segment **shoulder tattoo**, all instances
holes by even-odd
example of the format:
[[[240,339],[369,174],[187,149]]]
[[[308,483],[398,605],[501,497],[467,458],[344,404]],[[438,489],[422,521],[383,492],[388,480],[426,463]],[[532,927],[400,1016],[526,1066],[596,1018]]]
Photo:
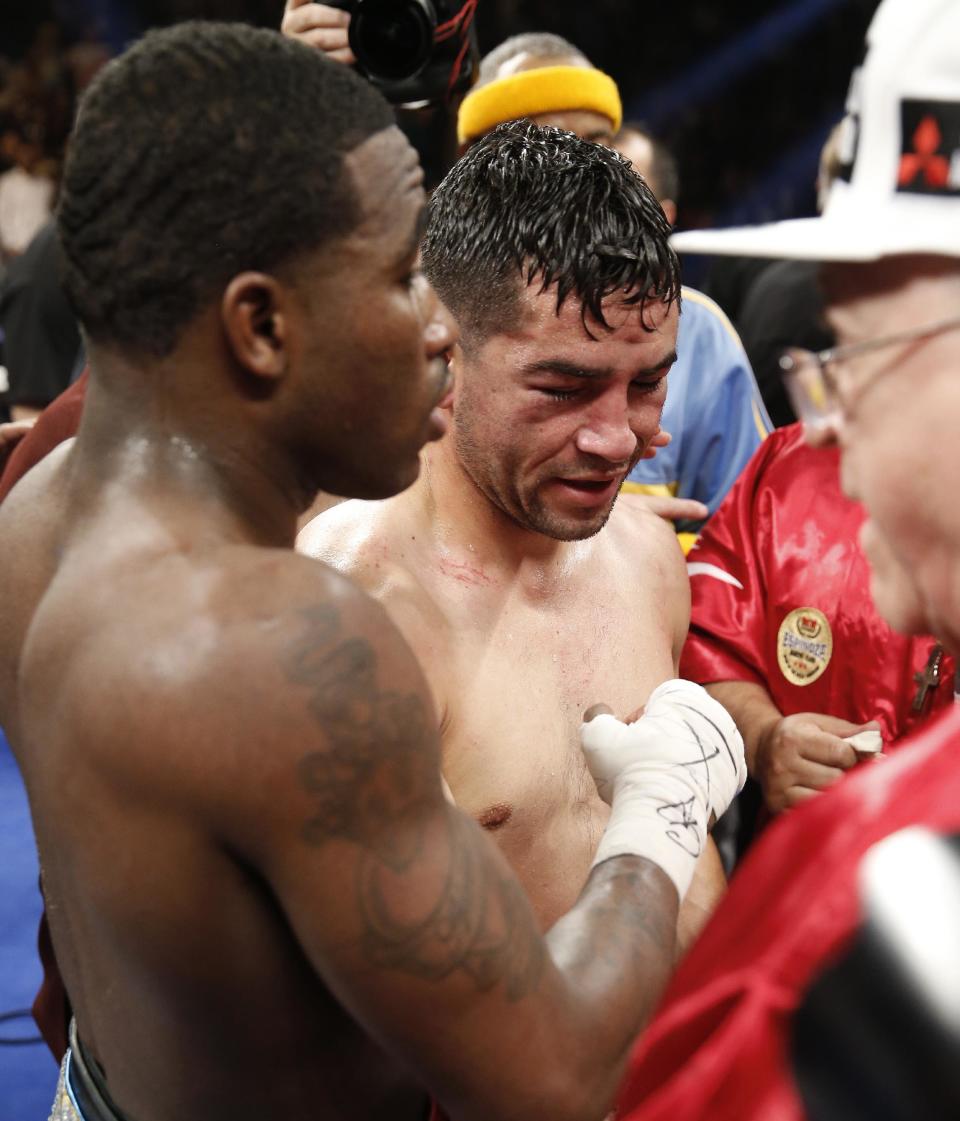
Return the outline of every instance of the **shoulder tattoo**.
[[[374,964],[436,982],[461,972],[482,992],[503,983],[508,1000],[518,1000],[537,986],[546,951],[517,880],[483,852],[472,822],[450,806],[439,815],[422,813],[424,803],[438,795],[439,758],[426,747],[436,733],[430,726],[433,718],[422,695],[380,688],[376,650],[365,638],[343,634],[336,608],[326,605],[302,612],[304,629],[289,651],[285,667],[288,679],[308,691],[307,707],[323,734],[324,745],[298,761],[298,783],[313,801],[313,812],[300,831],[305,844],[318,848],[335,839],[350,842],[359,849],[354,882],[365,956]]]

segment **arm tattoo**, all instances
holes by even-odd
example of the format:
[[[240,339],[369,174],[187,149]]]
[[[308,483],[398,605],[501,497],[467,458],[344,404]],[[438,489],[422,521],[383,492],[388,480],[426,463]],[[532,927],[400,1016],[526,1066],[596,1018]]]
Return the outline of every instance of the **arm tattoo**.
[[[415,919],[408,918],[390,901],[396,899],[397,888],[392,884],[384,891],[384,878],[374,862],[366,860],[361,869],[360,895],[367,926],[364,950],[377,965],[401,970],[427,980],[439,981],[462,970],[480,991],[488,991],[503,981],[508,1000],[516,1001],[536,988],[543,966],[545,947],[531,920],[521,887],[512,876],[499,874],[477,846],[470,821],[452,809],[447,812],[447,867],[427,913]]]
[[[537,987],[546,952],[517,881],[489,860],[478,845],[472,823],[454,809],[446,807],[438,830],[435,815],[422,814],[427,800],[438,792],[438,759],[426,748],[434,732],[429,726],[430,716],[421,696],[379,689],[376,652],[366,638],[341,636],[338,612],[329,604],[303,612],[305,630],[286,660],[288,679],[309,690],[308,708],[326,739],[324,747],[301,758],[298,769],[300,786],[312,796],[316,809],[301,831],[304,842],[317,848],[334,839],[350,841],[360,849],[356,878],[357,901],[364,928],[362,944],[366,957],[375,964],[436,982],[461,971],[483,992],[503,982],[508,999],[517,1000]],[[415,914],[406,897],[413,882],[417,883]]]

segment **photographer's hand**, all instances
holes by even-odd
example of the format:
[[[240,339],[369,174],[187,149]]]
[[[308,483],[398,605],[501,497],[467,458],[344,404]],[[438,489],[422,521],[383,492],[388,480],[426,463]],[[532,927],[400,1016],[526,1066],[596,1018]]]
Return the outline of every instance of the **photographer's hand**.
[[[351,64],[357,60],[348,43],[348,31],[351,17],[349,12],[324,4],[314,3],[307,0],[286,0],[281,30],[284,35],[319,49],[336,61]]]

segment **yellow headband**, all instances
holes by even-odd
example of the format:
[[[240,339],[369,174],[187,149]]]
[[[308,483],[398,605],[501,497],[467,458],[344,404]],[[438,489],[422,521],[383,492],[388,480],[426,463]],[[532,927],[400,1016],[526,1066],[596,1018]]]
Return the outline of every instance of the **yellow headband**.
[[[500,123],[547,113],[569,111],[594,111],[610,119],[614,133],[619,129],[622,119],[622,106],[616,82],[599,70],[575,66],[553,66],[525,71],[493,81],[472,91],[462,102],[458,117],[458,138],[461,144],[475,139]]]

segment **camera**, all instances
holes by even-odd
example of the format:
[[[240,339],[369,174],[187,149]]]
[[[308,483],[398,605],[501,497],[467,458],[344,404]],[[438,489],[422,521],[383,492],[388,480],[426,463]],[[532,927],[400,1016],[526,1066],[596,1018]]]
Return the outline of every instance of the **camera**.
[[[478,0],[326,0],[327,4],[351,12],[349,42],[357,61],[357,69],[395,105],[438,104],[469,88],[475,79],[478,60],[474,20]]]

